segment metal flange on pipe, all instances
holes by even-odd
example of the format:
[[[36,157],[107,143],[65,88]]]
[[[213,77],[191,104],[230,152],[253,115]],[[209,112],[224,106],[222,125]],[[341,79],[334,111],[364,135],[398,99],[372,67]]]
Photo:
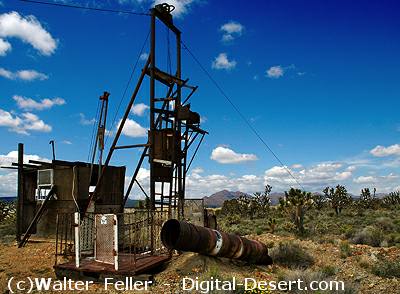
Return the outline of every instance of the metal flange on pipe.
[[[181,221],[175,219],[171,219],[164,223],[161,232],[161,239],[165,247],[171,250],[187,251],[194,252],[206,255],[242,260],[250,263],[267,265],[272,264],[272,260],[268,253],[268,249],[266,245],[258,241],[249,239],[233,234],[229,234],[215,230],[191,224],[187,222]]]

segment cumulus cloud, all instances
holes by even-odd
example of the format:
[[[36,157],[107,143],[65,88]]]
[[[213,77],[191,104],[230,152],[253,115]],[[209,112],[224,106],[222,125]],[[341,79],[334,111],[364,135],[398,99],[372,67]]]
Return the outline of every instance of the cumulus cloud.
[[[234,21],[230,21],[230,22],[224,24],[220,27],[220,31],[223,32],[222,39],[220,39],[224,42],[228,42],[232,41],[236,38],[242,35],[243,31],[244,31],[244,27],[243,25],[239,23]]]
[[[211,154],[211,159],[223,164],[232,164],[241,163],[245,162],[258,160],[257,156],[253,154],[236,153],[236,152],[229,148],[220,146],[214,149]]]
[[[48,79],[48,76],[35,70],[21,70],[14,72],[8,70],[4,68],[0,68],[0,76],[1,76],[8,79],[15,80],[31,81],[36,80],[43,80],[41,81]]]
[[[346,169],[342,163],[324,162],[313,165],[307,168],[303,167],[295,168],[292,165],[292,168],[279,166],[275,166],[265,171],[264,176],[265,182],[280,189],[286,189],[290,186],[298,186],[298,184],[289,173],[289,172],[307,189],[314,191],[318,191],[325,186],[344,182],[352,178],[352,171]]]
[[[47,124],[36,115],[32,113],[27,112],[23,113],[19,116],[11,113],[0,108],[0,127],[7,127],[9,131],[18,133],[20,134],[29,135],[30,131],[43,132],[50,132],[53,128]]]
[[[38,110],[38,111],[51,108],[54,106],[59,105],[57,106],[63,105],[66,103],[64,99],[58,97],[56,98],[50,99],[46,98],[39,101],[34,100],[31,98],[24,97],[22,96],[14,95],[13,98],[16,102],[19,108],[23,109],[24,110]]]
[[[17,173],[14,171],[9,171],[1,168],[0,173],[0,197],[15,197],[17,193],[16,189],[17,185]],[[8,154],[0,154],[0,166],[11,166],[12,163],[18,161],[18,151],[14,150],[9,152]],[[50,162],[50,160],[46,158],[41,157],[37,155],[29,154],[24,154],[24,163],[29,163],[29,160],[34,160]]]
[[[57,42],[46,29],[44,29],[40,22],[33,15],[29,15],[25,17],[21,15],[17,12],[13,11],[14,12],[4,13],[0,15],[0,38],[18,38],[24,42],[29,44],[32,46],[42,54],[48,56],[54,53],[57,47]]]
[[[356,183],[363,184],[369,183],[373,183],[375,180],[376,179],[372,176],[360,176],[352,180]]]
[[[227,54],[225,53],[220,53],[215,59],[212,63],[212,68],[217,69],[223,69],[228,71],[236,67],[237,62],[234,60],[229,60]]]
[[[17,189],[16,191],[17,183],[17,172],[10,172],[6,173],[4,172],[0,172],[0,197],[16,197],[17,195]]]
[[[82,125],[93,125],[95,122],[95,118],[89,119],[86,118],[85,114],[81,113],[77,114],[79,115],[80,119],[79,123]]]
[[[132,110],[131,108],[132,113],[139,116],[143,116],[146,110],[150,108],[149,106],[143,103],[141,103],[133,105]]]
[[[387,147],[379,145],[374,148],[371,150],[370,151],[371,154],[376,157],[383,157],[395,155],[400,155],[400,144],[395,144]]]
[[[149,56],[149,54],[145,52],[141,54],[139,58],[141,61],[147,61],[147,60]]]
[[[284,68],[282,66],[278,65],[279,66],[272,66],[266,71],[267,77],[276,79],[282,77],[284,74]]]
[[[0,166],[10,166],[13,162],[17,162],[18,160],[18,151],[16,150],[12,151],[11,151],[7,154],[0,154]],[[38,156],[40,155],[28,154],[24,154],[24,163],[29,163],[29,160],[43,161],[50,162],[50,160],[46,158],[42,157]]]
[[[11,52],[11,48],[12,48],[10,43],[1,38],[0,39],[0,56],[5,56],[10,50]]]
[[[200,168],[195,168],[186,178],[186,198],[197,198],[207,196],[222,190],[239,191],[245,191],[249,193],[260,191],[263,191],[263,177],[249,174],[235,177],[218,174],[203,175],[204,171]],[[149,185],[150,171],[145,168],[140,168],[138,176],[138,180],[145,191],[149,194]],[[135,198],[144,198],[143,194],[135,184],[130,197]],[[130,177],[126,177],[126,187],[130,181]],[[160,192],[160,187],[156,185],[156,192]]]
[[[133,120],[129,119],[127,119],[123,128],[122,133],[123,134],[129,137],[146,137],[147,135],[147,129],[143,127],[139,124]],[[120,126],[121,120],[120,120],[118,124],[118,128]]]

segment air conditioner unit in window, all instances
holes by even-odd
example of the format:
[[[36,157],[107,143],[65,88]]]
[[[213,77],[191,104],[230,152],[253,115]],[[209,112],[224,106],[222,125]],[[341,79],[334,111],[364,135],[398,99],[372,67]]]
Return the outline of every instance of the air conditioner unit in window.
[[[54,173],[53,169],[47,169],[43,170],[38,170],[37,183],[38,188],[49,188],[53,185],[54,181],[53,182]]]
[[[47,169],[43,170],[38,170],[37,179],[36,200],[45,200],[47,196],[47,195],[54,183],[54,170],[52,169]]]

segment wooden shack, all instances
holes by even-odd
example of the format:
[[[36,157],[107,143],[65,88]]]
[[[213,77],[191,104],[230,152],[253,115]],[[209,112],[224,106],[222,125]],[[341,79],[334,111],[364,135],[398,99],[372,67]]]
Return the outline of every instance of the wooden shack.
[[[97,182],[98,176],[99,166],[77,161],[75,162],[56,160],[49,162],[31,161],[27,164],[18,164],[18,195],[17,218],[17,239],[33,234],[42,237],[55,235],[57,214],[67,213],[83,212],[88,205],[90,194]],[[99,185],[96,199],[89,208],[90,211],[96,213],[120,213],[124,195],[125,167],[107,166],[105,172],[105,176]]]

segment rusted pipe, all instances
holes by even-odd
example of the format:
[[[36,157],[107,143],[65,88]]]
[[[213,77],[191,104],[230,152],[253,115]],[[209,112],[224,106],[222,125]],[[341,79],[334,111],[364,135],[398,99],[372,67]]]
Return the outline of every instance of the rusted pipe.
[[[247,239],[234,234],[230,234],[191,224],[183,221],[179,221],[175,219],[169,219],[163,226],[161,232],[161,239],[164,245],[169,249],[173,249],[183,251],[190,251],[206,255],[223,257],[237,259],[256,264],[263,264],[267,265],[272,264],[272,260],[268,253],[268,249],[266,245],[258,241]]]

